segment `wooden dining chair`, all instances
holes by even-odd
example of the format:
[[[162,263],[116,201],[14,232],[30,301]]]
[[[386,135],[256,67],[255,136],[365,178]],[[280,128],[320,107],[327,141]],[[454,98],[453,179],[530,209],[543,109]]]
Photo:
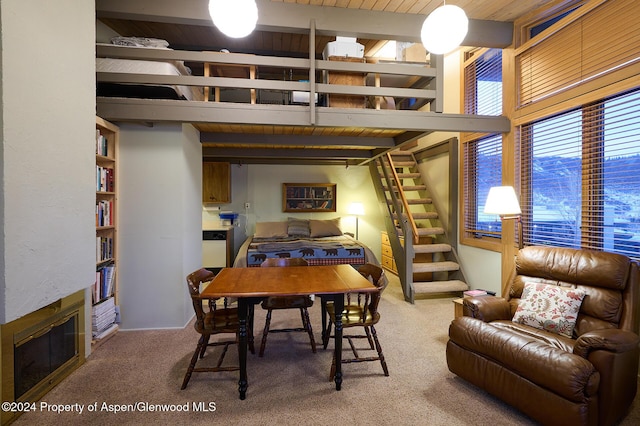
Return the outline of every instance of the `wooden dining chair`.
[[[266,319],[259,354],[262,358],[266,345],[267,337],[269,333],[288,332],[292,332],[296,331],[308,333],[313,353],[316,353],[316,346],[308,310],[313,304],[313,299],[307,295],[305,296],[279,296],[269,297],[264,300],[261,305],[263,309],[267,310]],[[270,326],[273,310],[280,310],[283,309],[299,309],[302,320],[302,327],[294,328],[271,329]],[[300,266],[307,266],[308,264],[306,260],[302,258],[267,258],[261,265],[261,267],[277,267]]]
[[[187,285],[192,301],[196,317],[194,328],[200,335],[197,345],[184,378],[181,389],[185,389],[193,372],[208,372],[231,371],[239,370],[239,366],[221,366],[229,346],[238,342],[239,322],[237,307],[229,307],[226,297],[222,302],[222,306],[218,306],[220,299],[202,299],[200,295],[202,285],[211,282],[215,277],[215,273],[203,268],[188,274],[187,279]],[[215,366],[196,368],[197,360],[203,358],[207,348],[212,346],[223,346],[222,351]],[[226,334],[235,334],[235,340],[223,340],[210,343],[211,335]],[[254,354],[252,321],[248,320],[249,349]]]
[[[343,338],[347,340],[353,353],[353,358],[343,358],[342,363],[374,361],[380,361],[385,376],[389,375],[388,369],[374,325],[378,323],[380,316],[378,306],[381,295],[388,283],[381,267],[369,263],[362,266],[357,270],[377,287],[377,291],[372,293],[347,293],[344,309],[342,313]],[[325,309],[328,316],[328,324],[323,333],[323,345],[326,350],[335,322],[335,312],[333,303],[327,303]],[[368,350],[377,350],[377,356],[360,356],[353,339],[367,339],[369,346]],[[364,329],[364,334],[347,334],[345,330],[360,328]],[[336,368],[336,360],[334,355],[330,375],[330,380],[334,379]]]

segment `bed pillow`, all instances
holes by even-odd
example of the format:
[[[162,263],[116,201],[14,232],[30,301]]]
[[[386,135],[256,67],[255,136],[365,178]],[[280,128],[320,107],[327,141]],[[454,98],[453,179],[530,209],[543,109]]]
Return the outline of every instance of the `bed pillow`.
[[[313,220],[313,219],[309,221],[310,233],[310,237],[314,238],[316,237],[339,236],[343,234],[340,228],[340,217],[335,219],[327,220]]]
[[[299,219],[290,217],[288,220],[288,230],[287,232],[289,236],[302,237],[310,237],[309,219]]]
[[[285,221],[281,221],[277,222],[257,222],[254,237],[257,238],[284,238],[288,236],[288,223]]]
[[[534,327],[571,338],[573,333],[579,310],[585,295],[583,290],[538,283],[526,282],[523,291],[520,302],[513,318],[514,322]]]

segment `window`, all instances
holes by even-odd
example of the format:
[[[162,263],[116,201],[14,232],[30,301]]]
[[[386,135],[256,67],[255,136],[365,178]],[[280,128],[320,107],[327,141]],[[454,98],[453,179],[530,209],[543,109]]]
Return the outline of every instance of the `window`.
[[[521,126],[520,133],[521,162],[520,167],[524,239],[526,245],[537,244],[611,251],[621,253],[636,259],[640,258],[640,161],[640,122],[636,119],[640,113],[640,89],[590,104],[561,114]]]
[[[554,24],[574,11],[578,7],[572,8],[557,15],[547,19],[542,22],[536,24],[529,29],[529,38],[533,38]]]
[[[465,66],[464,72],[465,78],[465,91],[464,114],[490,115],[498,115],[502,114],[502,53],[501,49],[489,49],[473,58],[472,62]]]
[[[502,137],[499,133],[489,135],[470,135],[463,145],[463,217],[462,238],[466,244],[479,245],[481,240],[494,244],[500,240],[501,222],[494,215],[483,215],[483,209],[490,187],[501,185],[502,179]],[[484,49],[467,53],[464,69],[464,113],[479,115],[502,115],[502,49]]]
[[[465,175],[463,193],[465,217],[464,224],[464,235],[469,238],[500,238],[501,222],[493,215],[484,215],[483,209],[489,190],[492,186],[501,186],[502,176],[502,135],[492,135],[464,143],[464,165]]]

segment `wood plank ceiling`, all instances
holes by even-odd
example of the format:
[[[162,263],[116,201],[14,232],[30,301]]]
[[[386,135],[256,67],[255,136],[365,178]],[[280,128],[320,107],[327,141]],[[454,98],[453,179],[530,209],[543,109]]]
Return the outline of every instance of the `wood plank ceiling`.
[[[96,10],[98,19],[117,33],[124,36],[150,37],[166,39],[172,48],[181,50],[212,51],[227,49],[233,52],[307,58],[309,49],[309,34],[297,29],[278,31],[256,31],[242,39],[227,38],[204,18],[195,22],[179,17],[175,19],[159,18],[150,9],[162,8],[153,0],[138,0],[140,13],[131,13],[127,0],[96,0]],[[306,127],[235,125],[216,123],[194,123],[195,127],[201,131],[204,151],[210,153],[235,150],[234,161],[242,161],[240,151],[255,151],[257,143],[261,149],[281,150],[282,155],[272,158],[273,161],[284,161],[296,156],[305,157],[304,150],[314,149],[327,151],[329,157],[316,161],[344,161],[336,154],[339,150],[366,151],[380,150],[382,144],[352,143],[335,143],[328,145],[294,142],[283,145],[282,141],[268,140],[269,135],[332,137],[341,138],[377,138],[392,139],[401,135],[404,130],[375,130],[364,128],[337,129]],[[272,0],[258,0],[258,4],[280,3],[334,8],[355,9],[363,12],[363,19],[369,19],[365,13],[371,11],[399,14],[427,15],[442,4],[441,0]],[[461,6],[471,20],[480,20],[510,22],[543,6],[561,4],[561,0],[450,0],[445,3]],[[365,56],[376,50],[386,41],[359,37],[357,41],[365,46]],[[328,42],[335,40],[335,35],[320,32],[315,35],[316,52],[321,52]],[[232,135],[237,133],[252,136],[259,142],[242,143],[219,135]],[[186,9],[192,7],[206,10],[207,0],[187,0],[179,3]],[[195,64],[194,75],[203,75]],[[125,11],[121,15],[117,10],[120,4]],[[379,23],[373,22],[370,24],[379,27]]]

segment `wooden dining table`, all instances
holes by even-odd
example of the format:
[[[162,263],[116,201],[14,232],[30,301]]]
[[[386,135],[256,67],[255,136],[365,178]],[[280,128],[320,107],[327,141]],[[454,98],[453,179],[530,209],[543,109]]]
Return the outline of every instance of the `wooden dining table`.
[[[225,297],[238,298],[239,334],[239,343],[238,347],[240,374],[239,383],[239,395],[241,400],[245,399],[248,386],[247,367],[247,349],[248,343],[247,326],[253,306],[267,297],[276,296],[318,295],[327,301],[332,301],[335,305],[335,344],[334,353],[336,364],[335,385],[337,390],[341,390],[342,378],[341,366],[342,348],[342,312],[344,308],[344,294],[354,292],[374,292],[378,289],[349,264],[340,265],[283,267],[261,268],[257,267],[235,268],[223,268],[201,294],[202,299]]]

